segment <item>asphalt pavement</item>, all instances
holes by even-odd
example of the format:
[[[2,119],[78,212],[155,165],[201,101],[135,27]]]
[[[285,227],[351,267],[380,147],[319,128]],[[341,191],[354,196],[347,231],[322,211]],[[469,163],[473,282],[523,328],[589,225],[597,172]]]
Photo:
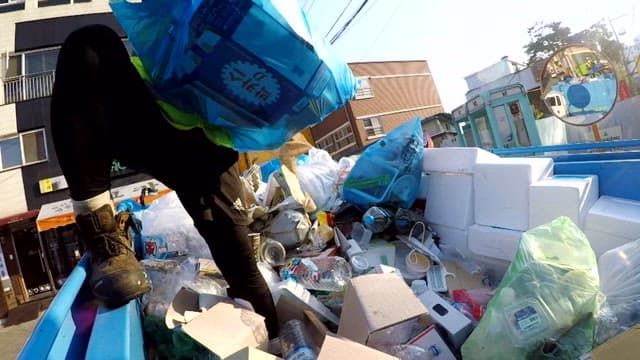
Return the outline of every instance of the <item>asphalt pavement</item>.
[[[0,326],[0,360],[12,360],[17,358],[17,356],[34,329],[39,319],[39,316],[38,319],[28,321],[20,323],[19,324],[5,327]]]

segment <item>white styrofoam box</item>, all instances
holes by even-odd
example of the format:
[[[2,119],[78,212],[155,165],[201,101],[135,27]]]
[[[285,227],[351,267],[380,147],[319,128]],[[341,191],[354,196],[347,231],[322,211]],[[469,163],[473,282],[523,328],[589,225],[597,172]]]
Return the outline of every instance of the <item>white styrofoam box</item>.
[[[501,158],[495,161],[478,163],[475,167],[473,176],[474,194],[474,211],[475,223],[490,226],[525,231],[529,229],[529,188],[532,183],[552,175],[553,169],[553,160],[549,158],[526,158]]]
[[[465,229],[474,222],[473,209],[473,175],[465,174],[444,173],[438,172],[430,172],[426,174],[428,186],[424,219],[429,223],[438,224],[460,229]]]
[[[599,196],[598,185],[598,177],[594,175],[556,175],[551,178],[540,180],[531,184],[529,195],[529,227],[532,228],[549,222],[560,216],[567,216],[577,225],[581,228],[584,228],[584,221],[589,209],[593,206]]]
[[[597,231],[615,236],[634,240],[640,238],[640,201],[636,201],[627,199],[608,196],[601,196],[589,210],[585,222],[585,229]]]
[[[516,253],[521,236],[523,232],[519,231],[492,227],[475,224],[468,228],[468,242],[470,251],[475,254],[508,261],[512,261],[513,257]]]
[[[444,147],[442,148],[425,148],[423,158],[423,171],[426,172],[434,171],[439,172],[448,172],[472,174],[476,162],[493,161],[500,158],[498,156],[480,148],[470,147]]]
[[[429,226],[437,233],[440,238],[440,247],[442,252],[464,267],[468,272],[479,267],[481,271],[491,274],[492,279],[497,284],[503,276],[507,269],[511,260],[506,260],[488,257],[473,253],[469,248],[468,243],[468,231],[435,224]]]
[[[448,246],[455,249],[459,252],[464,256],[470,255],[467,240],[467,236],[468,234],[466,229],[462,229],[454,228],[438,224],[429,224],[430,228],[437,234],[440,239],[440,243]]]
[[[427,174],[422,172],[421,176],[420,187],[417,198],[420,199],[426,199],[428,194],[428,182],[429,178]]]
[[[636,240],[638,238],[627,238],[622,236],[591,229],[585,229],[583,232],[589,241],[594,252],[597,258],[598,258],[607,251],[623,245],[629,242]]]

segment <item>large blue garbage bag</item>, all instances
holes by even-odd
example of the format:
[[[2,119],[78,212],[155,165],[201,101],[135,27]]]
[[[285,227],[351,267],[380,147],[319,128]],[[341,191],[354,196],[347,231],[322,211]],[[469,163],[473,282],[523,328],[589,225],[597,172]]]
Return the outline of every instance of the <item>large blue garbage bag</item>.
[[[357,82],[347,65],[330,52],[322,36],[315,36],[296,1],[286,0],[146,0],[135,2],[124,0],[109,0],[115,16],[128,35],[131,43],[140,58],[156,92],[162,100],[188,114],[200,114],[211,125],[224,128],[230,135],[233,147],[239,151],[268,150],[281,146],[297,132],[320,122],[329,114],[343,105],[354,96]]]
[[[415,201],[418,195],[421,176],[424,150],[424,142],[420,119],[418,116],[397,127],[377,142],[368,147],[357,161],[345,181],[342,192],[343,199],[364,211],[370,206],[381,205],[403,208],[409,208]]]

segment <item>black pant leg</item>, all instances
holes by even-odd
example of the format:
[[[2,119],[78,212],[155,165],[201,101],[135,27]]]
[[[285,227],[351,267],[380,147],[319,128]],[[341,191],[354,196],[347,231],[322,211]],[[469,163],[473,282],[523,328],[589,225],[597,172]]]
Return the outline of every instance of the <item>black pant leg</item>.
[[[251,302],[258,313],[266,317],[267,326],[271,337],[278,336],[278,323],[272,299],[265,282],[257,268],[247,235],[248,217],[241,205],[244,188],[238,177],[237,151],[212,144],[199,129],[184,131],[175,129],[167,122],[152,93],[131,63],[125,48],[115,32],[104,26],[96,25],[81,28],[70,35],[61,49],[52,99],[52,123],[54,142],[60,163],[70,188],[72,198],[82,200],[106,191],[109,187],[109,173],[111,161],[114,157],[127,167],[148,173],[176,191],[208,244],[223,274],[232,288],[232,295],[243,298]]]
[[[239,297],[251,302],[257,313],[264,316],[268,331],[271,338],[277,337],[279,333],[279,328],[277,316],[271,294],[265,281],[257,266],[251,242],[248,237],[249,227],[249,221],[243,202],[245,189],[239,178],[238,168],[237,164],[221,175],[219,180],[220,186],[214,191],[202,197],[189,191],[178,192],[181,201],[194,220],[195,225],[208,243],[215,261],[230,286],[229,292],[232,297]]]

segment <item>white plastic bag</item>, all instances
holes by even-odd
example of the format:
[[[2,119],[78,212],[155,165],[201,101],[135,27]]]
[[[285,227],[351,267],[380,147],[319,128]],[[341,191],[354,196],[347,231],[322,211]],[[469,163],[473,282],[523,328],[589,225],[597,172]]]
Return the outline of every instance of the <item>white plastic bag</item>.
[[[339,199],[339,194],[336,185],[339,175],[339,166],[337,162],[333,160],[331,156],[327,151],[315,148],[310,148],[309,153],[310,162],[297,166],[296,175],[303,191],[309,194],[316,205],[318,210],[329,211],[337,207],[336,203]]]
[[[598,268],[601,281],[601,292],[605,295],[606,299],[598,315],[596,338],[596,343],[601,344],[616,335],[628,329],[640,321],[640,239],[607,251],[598,259]]]
[[[156,200],[146,209],[134,213],[135,217],[141,221],[142,225],[141,234],[144,258],[149,259],[170,257],[174,253],[182,254],[186,253],[199,258],[213,259],[210,250],[204,239],[194,226],[193,220],[184,208],[175,192],[171,192]]]

